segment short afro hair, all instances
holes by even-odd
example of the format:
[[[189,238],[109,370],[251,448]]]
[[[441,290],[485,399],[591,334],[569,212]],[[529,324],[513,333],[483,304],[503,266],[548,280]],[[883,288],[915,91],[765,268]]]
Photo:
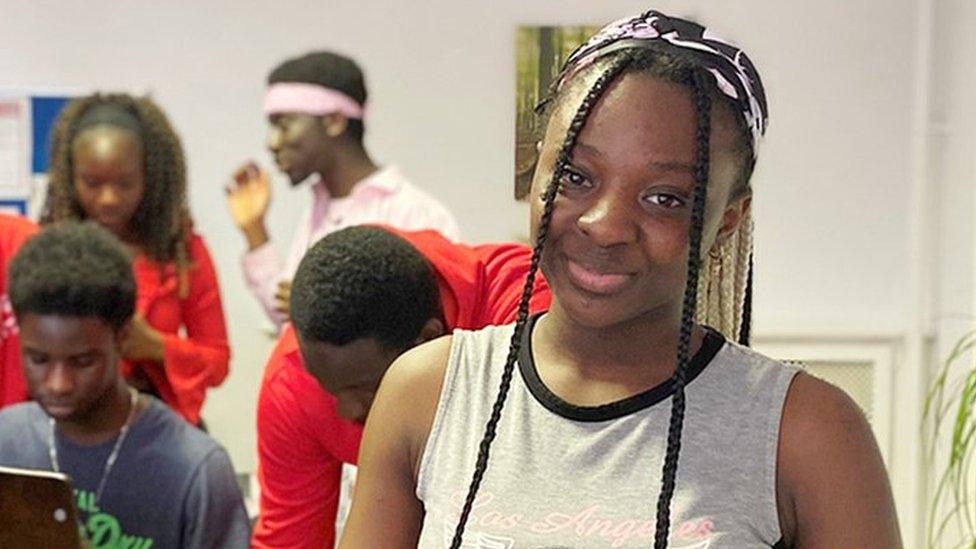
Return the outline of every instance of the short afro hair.
[[[297,83],[314,84],[341,92],[364,106],[367,100],[367,93],[363,72],[356,62],[349,58],[336,53],[325,51],[316,51],[281,62],[268,76],[268,84],[285,83]],[[345,135],[355,142],[361,144],[364,133],[363,120],[348,119]]]
[[[290,300],[291,319],[300,336],[308,340],[344,345],[360,338],[373,337],[388,349],[400,351],[411,346],[428,320],[440,316],[441,308],[437,282],[432,268],[424,256],[406,240],[377,226],[356,226],[330,233],[313,246],[302,259],[293,281]]]
[[[29,314],[75,317],[96,317],[117,331],[131,319],[134,312],[136,299],[136,285],[128,253],[111,233],[92,222],[64,222],[50,226],[26,242],[15,256],[9,267],[9,294],[14,313],[19,317]]]

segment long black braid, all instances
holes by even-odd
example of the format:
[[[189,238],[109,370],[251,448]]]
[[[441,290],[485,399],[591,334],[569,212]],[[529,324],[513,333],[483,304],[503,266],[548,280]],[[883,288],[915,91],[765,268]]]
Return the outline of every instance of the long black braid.
[[[594,84],[581,103],[570,125],[558,156],[553,175],[543,195],[544,207],[538,228],[529,271],[524,286],[517,313],[517,317],[497,396],[480,445],[475,470],[451,545],[451,549],[460,549],[465,526],[473,507],[481,481],[487,468],[490,449],[513,376],[514,368],[521,347],[522,335],[529,316],[529,304],[544,245],[546,241],[550,222],[558,189],[578,137],[594,106],[609,86],[631,63],[633,58],[626,54],[614,60]]]
[[[685,394],[686,374],[690,357],[690,346],[696,308],[702,237],[709,175],[709,151],[711,99],[701,73],[693,72],[691,81],[694,92],[697,110],[697,155],[695,169],[696,182],[691,219],[687,276],[678,346],[677,365],[672,381],[674,389],[665,458],[662,475],[662,488],[658,499],[655,538],[655,549],[666,548],[670,525],[670,504],[674,494],[683,423],[685,411]]]
[[[750,346],[751,334],[752,308],[754,276],[754,258],[752,253],[750,253],[748,265],[748,272],[741,321],[740,335],[738,343],[744,346]]]

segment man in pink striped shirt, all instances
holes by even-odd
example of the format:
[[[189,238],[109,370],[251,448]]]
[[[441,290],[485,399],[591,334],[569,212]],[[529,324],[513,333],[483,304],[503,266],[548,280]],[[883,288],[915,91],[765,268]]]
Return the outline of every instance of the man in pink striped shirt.
[[[236,171],[227,192],[230,211],[247,242],[248,250],[243,259],[243,269],[249,288],[278,327],[287,319],[290,282],[305,251],[326,234],[347,226],[369,223],[382,223],[406,230],[435,229],[454,241],[460,236],[453,215],[436,199],[411,183],[393,166],[381,167],[374,163],[363,144],[363,121],[367,95],[361,70],[351,59],[329,52],[315,52],[283,62],[269,75],[264,107],[270,124],[267,146],[280,170],[288,176],[293,187],[311,180],[312,205],[298,224],[287,260],[283,263],[270,242],[265,223],[271,193],[269,175],[250,161]]]

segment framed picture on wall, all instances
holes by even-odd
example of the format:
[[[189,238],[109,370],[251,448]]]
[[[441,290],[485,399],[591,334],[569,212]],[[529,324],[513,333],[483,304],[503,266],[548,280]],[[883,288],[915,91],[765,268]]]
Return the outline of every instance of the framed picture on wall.
[[[537,144],[541,138],[545,123],[544,113],[536,113],[536,107],[546,98],[562,64],[577,47],[598,30],[599,26],[585,26],[521,26],[517,29],[516,44],[516,119],[515,181],[514,195],[517,200],[523,200],[528,193],[537,160]]]
[[[56,90],[0,88],[0,201],[5,211],[17,211],[23,215],[36,218],[42,207],[46,195],[51,133],[54,124],[61,111],[70,100],[81,93],[76,90]]]
[[[6,198],[23,195],[27,192],[29,179],[28,174],[29,167],[28,154],[29,120],[30,114],[28,101],[22,97],[10,97],[0,92],[0,198]]]

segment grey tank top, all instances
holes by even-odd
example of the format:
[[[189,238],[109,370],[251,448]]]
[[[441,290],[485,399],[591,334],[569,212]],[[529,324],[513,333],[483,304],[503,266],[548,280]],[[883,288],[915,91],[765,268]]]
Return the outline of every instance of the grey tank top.
[[[574,406],[550,392],[539,377],[532,358],[530,333],[535,317],[526,330],[521,354],[491,450],[489,464],[464,533],[464,549],[579,548],[645,548],[653,546],[655,518],[673,389],[669,382],[621,401],[594,407]],[[776,499],[776,459],[781,412],[789,386],[797,370],[727,341],[717,332],[709,330],[701,349],[692,359],[686,388],[687,402],[675,495],[672,504],[669,548],[745,548],[782,546]],[[426,509],[419,548],[448,548],[474,471],[479,443],[496,396],[514,327],[510,325],[455,333],[438,407],[420,464],[416,493]]]

